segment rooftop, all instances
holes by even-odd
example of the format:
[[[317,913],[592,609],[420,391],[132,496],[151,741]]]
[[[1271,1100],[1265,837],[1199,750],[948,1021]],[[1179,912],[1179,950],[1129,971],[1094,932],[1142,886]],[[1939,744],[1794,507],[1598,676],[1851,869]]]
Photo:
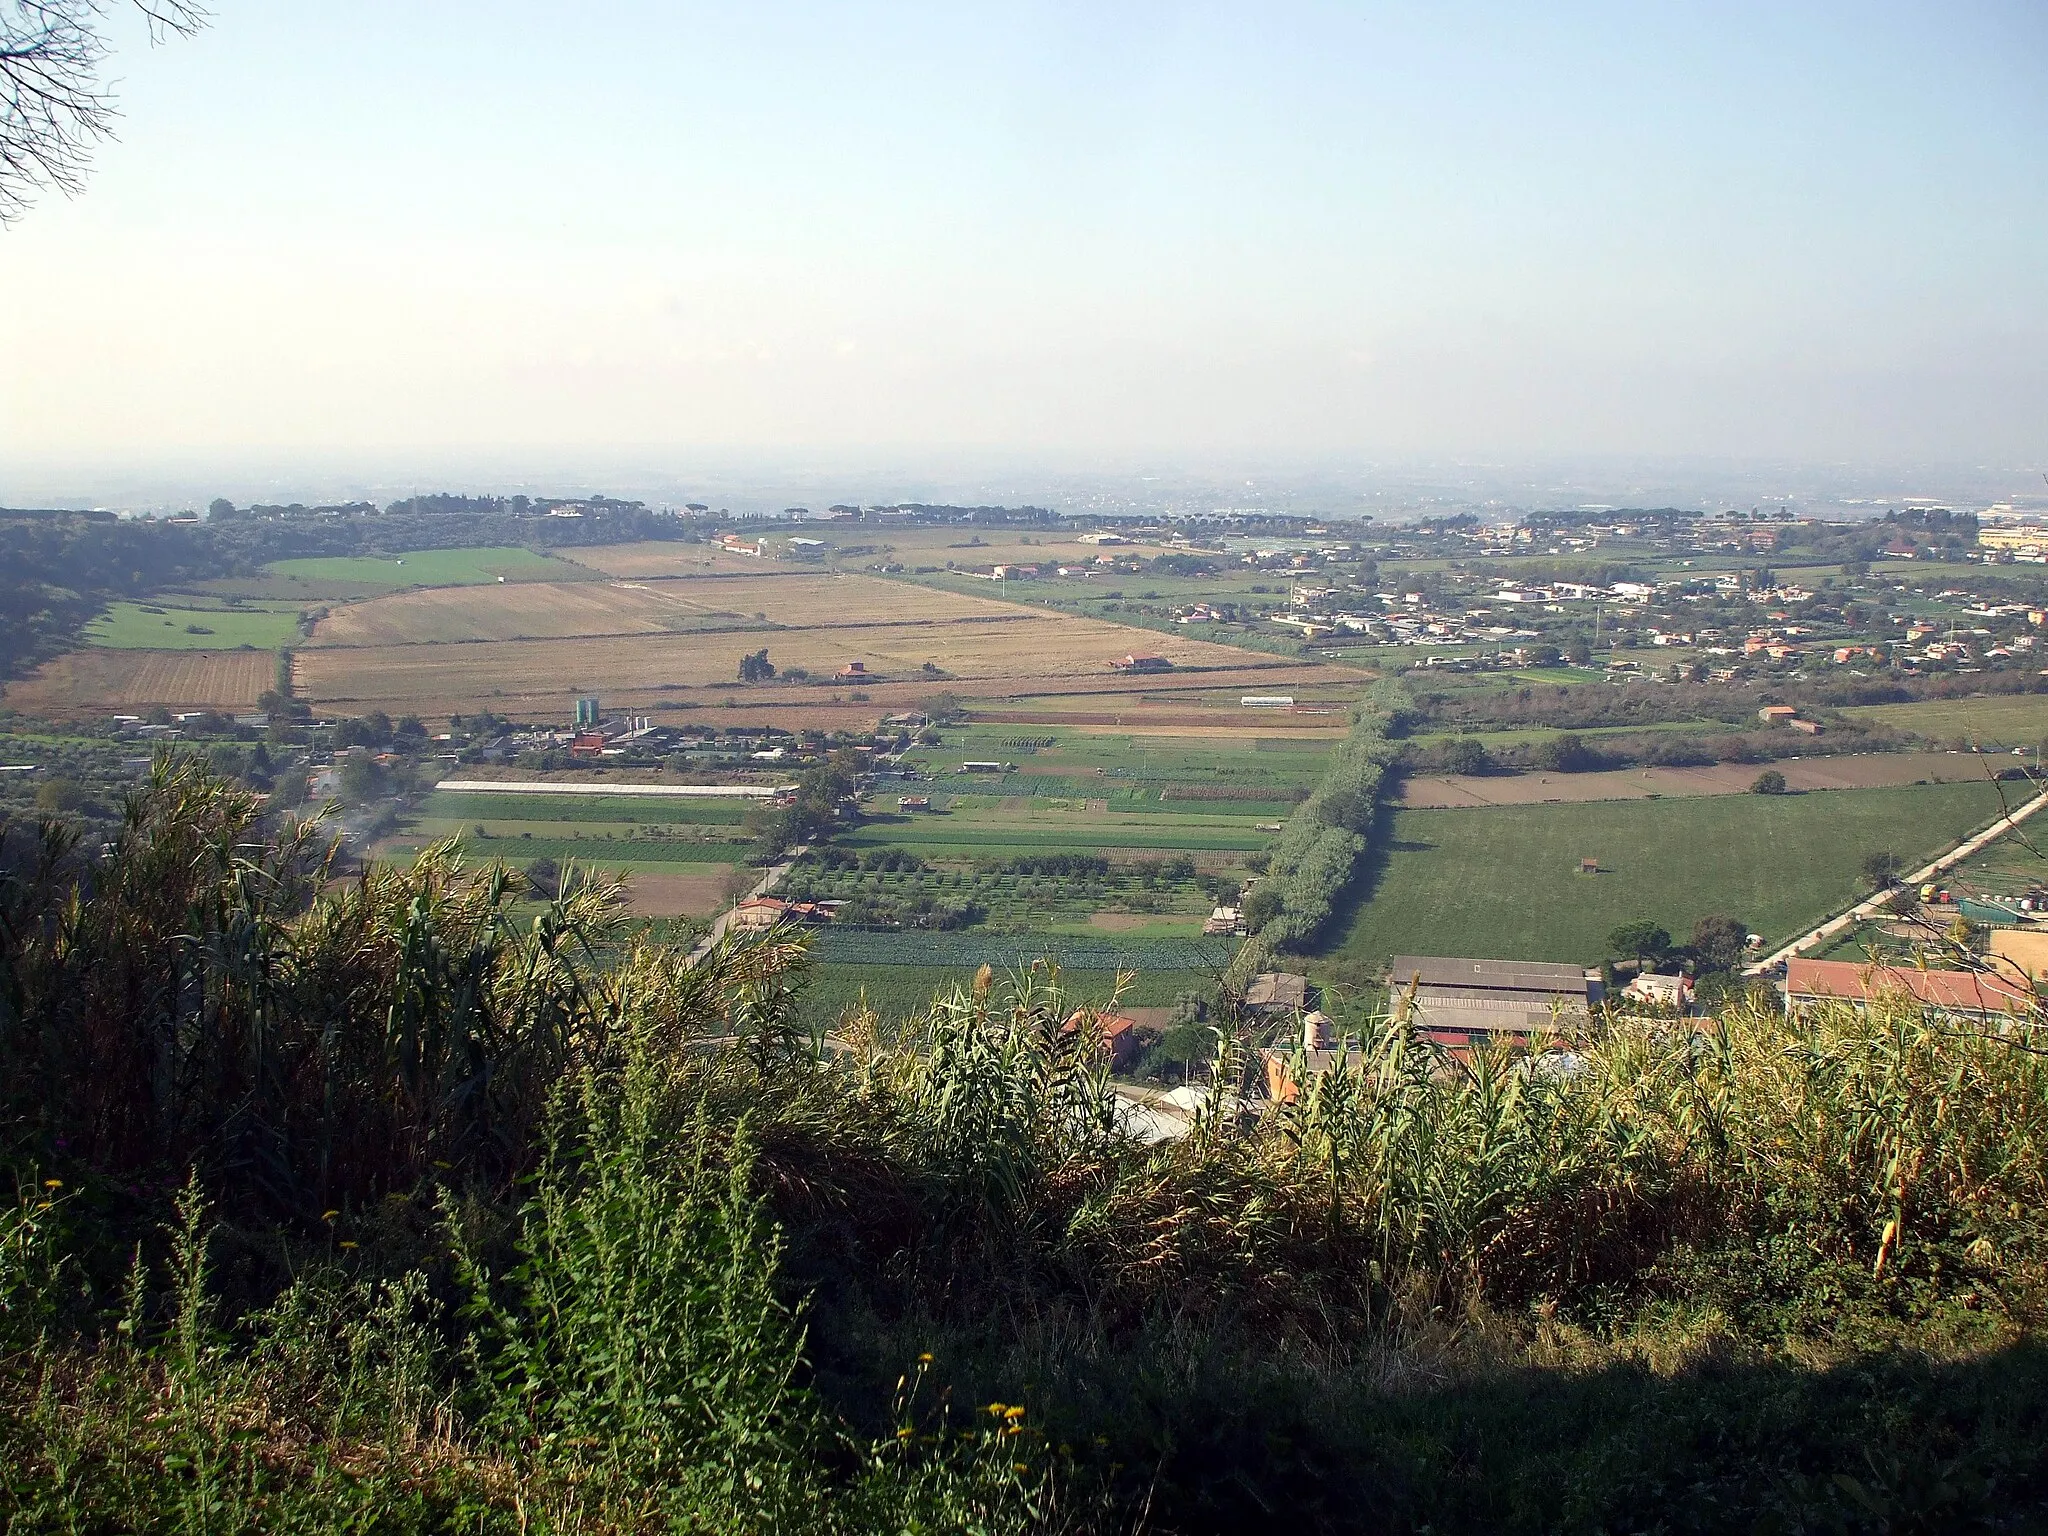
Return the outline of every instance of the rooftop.
[[[1567,964],[1441,957],[1395,956],[1389,967],[1390,984],[1402,990],[1414,984],[1420,991],[1445,989],[1474,996],[1524,1003],[1537,996],[1570,995],[1584,1001],[1588,991],[1588,979],[1584,968]]]
[[[2032,991],[1988,973],[1951,970],[1924,970],[1914,967],[1794,958],[1788,961],[1785,989],[1789,998],[1836,998],[1860,1002],[1875,997],[1903,994],[1926,1006],[1968,1012],[2032,1012],[2039,1004]]]

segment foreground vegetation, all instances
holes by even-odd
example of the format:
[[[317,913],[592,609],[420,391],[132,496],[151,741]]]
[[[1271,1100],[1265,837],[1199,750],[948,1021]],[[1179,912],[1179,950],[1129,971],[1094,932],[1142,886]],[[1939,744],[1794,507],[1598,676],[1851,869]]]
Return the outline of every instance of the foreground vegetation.
[[[576,883],[527,922],[508,914],[518,877],[439,850],[330,890],[316,832],[261,827],[253,798],[189,768],[160,768],[106,857],[85,859],[54,833],[10,829],[0,985],[6,1149],[19,1197],[0,1219],[0,1499],[20,1529],[1242,1530],[2021,1529],[2048,1521],[2048,1358],[2038,1346],[2048,1262],[2048,1062],[2026,1034],[1979,1034],[1903,1013],[1731,1011],[1701,1032],[1612,1032],[1538,1064],[1445,1058],[1397,1023],[1373,1021],[1342,1069],[1255,1118],[1211,1109],[1180,1142],[1146,1148],[1127,1135],[1088,1030],[1044,968],[982,975],[903,1018],[845,1017],[828,1054],[794,1025],[805,959],[792,942],[725,948],[691,971],[659,948],[624,949],[602,884]],[[1246,1065],[1226,1023],[1212,1074],[1233,1083]]]

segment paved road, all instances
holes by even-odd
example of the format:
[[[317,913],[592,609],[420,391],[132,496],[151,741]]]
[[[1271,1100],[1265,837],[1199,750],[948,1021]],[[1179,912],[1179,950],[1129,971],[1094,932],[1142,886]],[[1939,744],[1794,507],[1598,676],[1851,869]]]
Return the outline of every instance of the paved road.
[[[2040,810],[2048,801],[2046,791],[1919,870],[1903,877],[1901,883],[1911,889],[1932,881]],[[1834,936],[1880,912],[1893,894],[1888,890],[1868,898],[1746,969],[1745,974],[1754,976],[1765,973],[1813,945]]]
[[[810,849],[810,844],[806,843],[785,855],[781,861],[766,870],[762,879],[742,900],[751,900],[767,896],[789,872],[799,858]],[[694,966],[722,939],[730,923],[737,903],[716,917],[706,935],[682,962],[686,968]]]

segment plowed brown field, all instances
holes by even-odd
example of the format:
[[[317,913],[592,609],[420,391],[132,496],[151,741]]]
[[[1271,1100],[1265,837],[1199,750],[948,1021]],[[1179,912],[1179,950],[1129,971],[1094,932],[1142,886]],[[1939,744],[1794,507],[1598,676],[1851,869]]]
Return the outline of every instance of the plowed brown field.
[[[809,572],[704,574],[608,582],[453,588],[397,594],[335,610],[296,657],[297,696],[338,712],[452,714],[487,707],[518,718],[553,717],[570,695],[595,692],[609,705],[640,710],[742,706],[750,719],[839,726],[912,705],[942,688],[968,698],[1099,697],[1105,724],[1174,709],[1226,730],[1263,728],[1234,706],[1237,691],[1362,682],[1362,672],[1262,656],[1181,635],[1159,635],[1100,620],[860,575]],[[740,657],[765,647],[778,670],[809,672],[811,681],[739,688],[735,681]],[[1175,664],[1174,672],[1136,676],[1114,672],[1110,661],[1132,651],[1161,653]],[[578,553],[634,567],[634,547]],[[649,559],[702,559],[658,544]],[[858,660],[866,676],[835,681],[835,674]]]
[[[177,709],[250,707],[275,679],[275,657],[270,651],[155,651],[88,648],[57,657],[31,676],[6,685],[5,700],[9,706],[29,713],[63,715],[78,711],[140,710],[161,706]]]
[[[1492,776],[1429,775],[1403,780],[1395,805],[1415,809],[1443,809],[1746,793],[1764,768],[1759,765],[1719,764],[1692,768],[1643,768],[1572,774],[1538,773]],[[1988,754],[1922,752],[1865,754],[1785,760],[1769,765],[1782,772],[1792,792],[1982,781],[2016,760]]]
[[[864,577],[804,573],[784,576],[751,573],[727,577],[701,576],[691,579],[454,587],[403,593],[339,607],[315,628],[314,646],[433,643],[748,630],[762,627],[827,628],[883,622],[893,624],[982,619],[1012,620],[1022,611],[1014,606]]]

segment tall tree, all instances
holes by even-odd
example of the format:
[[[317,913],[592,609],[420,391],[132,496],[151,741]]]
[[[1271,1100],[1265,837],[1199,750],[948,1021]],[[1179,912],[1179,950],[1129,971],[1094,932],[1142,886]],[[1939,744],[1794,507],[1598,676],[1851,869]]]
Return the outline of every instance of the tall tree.
[[[101,75],[110,50],[105,28],[120,0],[0,0],[0,225],[21,217],[37,191],[51,186],[72,195],[81,190],[93,145],[111,135],[117,111]],[[194,0],[127,0],[146,20],[154,41],[197,32],[208,15]]]

